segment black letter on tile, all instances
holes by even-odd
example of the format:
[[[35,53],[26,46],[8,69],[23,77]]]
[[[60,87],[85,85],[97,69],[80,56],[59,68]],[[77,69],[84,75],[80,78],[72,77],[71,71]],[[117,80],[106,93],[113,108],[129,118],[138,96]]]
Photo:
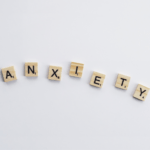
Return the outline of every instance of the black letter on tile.
[[[143,93],[147,91],[146,90],[142,91],[142,88],[140,88],[140,95],[141,97]]]
[[[59,80],[59,76],[56,75],[58,74],[56,74],[58,70],[58,68],[55,72],[54,69],[52,69],[53,73],[51,76],[52,77],[55,75]]]
[[[78,66],[76,66],[76,70],[75,74],[79,75],[78,74],[77,72],[78,70]]]
[[[33,68],[33,70],[29,65],[28,68],[28,75],[30,71],[34,74],[36,74],[34,69],[34,65]]]
[[[97,81],[101,81],[96,79],[98,78],[102,78],[98,76],[95,76],[94,84],[95,84],[99,85],[100,84],[95,82]]]
[[[7,79],[9,75],[12,79],[13,77],[8,70],[6,73],[6,79]]]
[[[128,79],[120,78],[122,81],[121,86],[123,86],[124,81],[126,81]]]

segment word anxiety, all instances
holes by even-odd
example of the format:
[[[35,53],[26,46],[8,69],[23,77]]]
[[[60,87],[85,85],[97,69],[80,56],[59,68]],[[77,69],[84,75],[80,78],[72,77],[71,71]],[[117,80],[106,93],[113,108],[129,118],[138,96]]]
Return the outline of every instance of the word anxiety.
[[[30,77],[37,77],[38,75],[38,63],[34,62],[27,62],[29,63],[25,63],[25,76]],[[100,88],[102,88],[105,79],[105,75],[97,72],[93,72],[93,74],[91,78],[90,85]],[[69,75],[72,76],[81,78],[82,76],[84,65],[84,64],[79,63],[71,62],[71,65]],[[16,74],[15,70],[13,66],[10,67],[2,69],[3,79],[4,77],[4,82],[8,82],[10,81],[17,80]],[[127,90],[129,85],[130,79],[130,78],[131,77],[127,76],[120,74],[119,73],[116,82],[115,87],[125,90]],[[143,101],[145,100],[148,93],[149,92],[149,88],[139,84],[138,85],[133,96],[134,97],[138,99]],[[54,66],[50,66],[49,69],[48,79],[53,80],[61,80],[62,67]]]

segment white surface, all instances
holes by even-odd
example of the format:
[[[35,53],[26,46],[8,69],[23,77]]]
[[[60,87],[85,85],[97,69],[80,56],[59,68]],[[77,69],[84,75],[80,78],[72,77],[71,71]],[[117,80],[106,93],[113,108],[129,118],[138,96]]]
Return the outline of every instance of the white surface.
[[[132,97],[138,83],[150,87],[150,70],[149,72],[150,56],[150,0],[144,0],[73,0],[23,0],[0,0],[0,68],[6,67],[14,65],[17,73],[18,80],[10,83],[4,83],[1,78],[0,83],[0,150],[25,150],[37,150],[52,149],[56,150],[67,149],[88,149],[92,150],[96,149],[107,150],[150,150],[150,94],[144,103]],[[39,62],[39,78],[30,79],[24,76],[24,63],[30,61],[35,61]],[[81,79],[70,77],[68,74],[71,61],[81,62],[85,64],[83,76]],[[63,67],[62,78],[62,82],[49,81],[47,78],[49,65],[58,65]],[[131,76],[131,81],[127,91],[121,90],[114,87],[118,72]],[[97,71],[106,74],[106,78],[102,89],[98,89],[91,86],[89,84],[93,71]]]

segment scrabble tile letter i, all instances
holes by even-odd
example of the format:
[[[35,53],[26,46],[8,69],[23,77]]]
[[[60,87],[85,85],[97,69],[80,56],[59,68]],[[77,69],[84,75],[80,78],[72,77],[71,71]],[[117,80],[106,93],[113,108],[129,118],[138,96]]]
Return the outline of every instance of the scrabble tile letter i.
[[[34,62],[29,62],[25,63],[25,76],[30,77],[37,77],[38,75],[38,63]]]
[[[84,65],[84,64],[79,63],[71,62],[70,73],[69,74],[70,76],[79,77],[81,78],[82,76]]]
[[[13,66],[7,68],[3,68],[2,70],[3,78],[4,78],[4,82],[9,82],[10,81],[17,80],[16,74],[15,70]]]

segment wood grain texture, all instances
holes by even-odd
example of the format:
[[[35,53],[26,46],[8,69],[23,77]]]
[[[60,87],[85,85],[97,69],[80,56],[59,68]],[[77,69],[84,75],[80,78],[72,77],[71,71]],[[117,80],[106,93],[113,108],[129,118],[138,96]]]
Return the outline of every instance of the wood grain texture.
[[[10,81],[17,80],[16,73],[14,67],[15,66],[10,66],[12,67],[3,68],[2,71],[4,82],[9,82]]]
[[[129,85],[130,79],[130,77],[125,75],[119,74],[118,75],[116,82],[115,87],[122,89],[127,90]]]
[[[38,75],[38,63],[36,62],[29,62],[25,63],[25,76],[30,77],[37,77]]]
[[[104,82],[105,76],[105,75],[97,72],[93,72],[92,79],[91,77],[90,85],[97,87],[102,88]]]
[[[61,76],[62,71],[62,67],[54,66],[50,66],[49,68],[49,72],[48,79],[53,80],[55,80],[60,81],[61,79],[62,74]]]
[[[144,86],[140,84],[138,84],[138,85],[135,92],[133,96],[134,97],[140,100],[145,101],[146,98],[150,89],[149,88]]]
[[[71,65],[69,75],[72,76],[81,78],[83,73],[84,64],[73,62],[71,62]]]

